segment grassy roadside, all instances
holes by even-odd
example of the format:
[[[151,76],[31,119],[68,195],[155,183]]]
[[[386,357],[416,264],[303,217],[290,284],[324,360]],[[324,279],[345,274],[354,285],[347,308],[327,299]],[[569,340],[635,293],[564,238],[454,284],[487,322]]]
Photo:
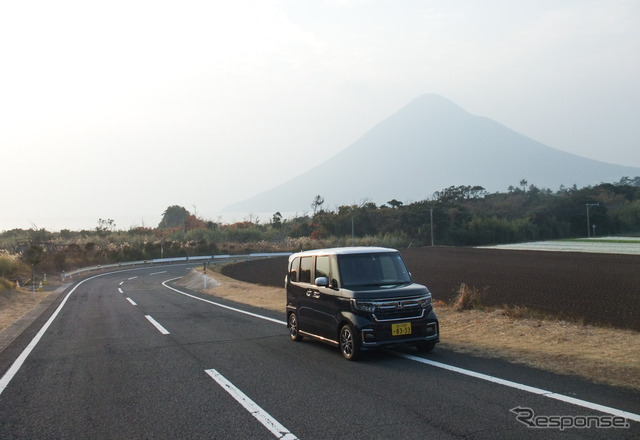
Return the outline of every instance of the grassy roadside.
[[[33,292],[32,290],[20,288],[18,289],[10,288],[12,289],[4,289],[0,290],[0,332],[22,317],[48,296],[52,292],[48,291],[39,291]]]
[[[433,306],[441,323],[441,347],[458,352],[503,359],[513,362],[560,374],[580,376],[591,381],[640,391],[640,336],[638,332],[584,325],[564,321],[515,317],[507,311],[501,309],[489,310],[465,310],[459,313],[454,306],[439,303]],[[256,285],[223,276],[216,267],[216,272],[208,275],[219,284],[206,290],[207,294],[234,301],[284,313],[285,305],[282,288]],[[195,291],[202,288],[202,273],[195,273]],[[183,284],[189,286],[189,277],[185,277]]]
[[[576,375],[597,382],[634,389],[640,391],[640,346],[638,333],[633,331],[589,326],[563,321],[522,318],[513,318],[505,315],[504,311],[498,309],[493,311],[468,310],[461,312],[456,311],[452,306],[435,306],[441,324],[443,346],[459,352],[504,359],[510,361],[561,374]]]

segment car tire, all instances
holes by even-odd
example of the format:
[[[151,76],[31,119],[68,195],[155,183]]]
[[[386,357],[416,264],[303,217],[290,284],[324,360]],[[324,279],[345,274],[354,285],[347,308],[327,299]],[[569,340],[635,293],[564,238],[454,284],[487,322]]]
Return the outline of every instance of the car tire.
[[[435,347],[436,343],[435,341],[421,341],[423,342],[419,342],[416,346],[418,350],[419,351],[423,353],[428,353],[432,351]]]
[[[290,338],[294,341],[300,341],[304,338],[299,332],[299,327],[297,315],[294,311],[288,315],[287,323],[287,327],[289,331]]]
[[[351,361],[356,360],[360,357],[360,343],[357,334],[354,330],[353,326],[349,324],[346,324],[341,327],[339,335],[339,347],[342,354],[344,358]]]

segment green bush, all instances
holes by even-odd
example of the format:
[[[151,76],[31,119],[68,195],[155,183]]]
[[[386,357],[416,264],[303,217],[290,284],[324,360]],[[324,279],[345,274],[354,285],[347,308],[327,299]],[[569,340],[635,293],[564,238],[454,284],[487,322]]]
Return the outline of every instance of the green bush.
[[[0,254],[0,278],[5,278],[9,277],[13,274],[15,266],[15,262],[13,260],[9,255],[5,254]]]
[[[11,289],[15,287],[14,283],[9,280],[17,278],[23,278],[30,277],[31,271],[30,267],[23,263],[20,259],[5,252],[4,253],[0,251],[0,289]]]

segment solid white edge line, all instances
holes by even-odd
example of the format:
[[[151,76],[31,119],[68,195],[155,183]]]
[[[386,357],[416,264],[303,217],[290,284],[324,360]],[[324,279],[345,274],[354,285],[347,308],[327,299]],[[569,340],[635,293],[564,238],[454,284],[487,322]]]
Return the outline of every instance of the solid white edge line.
[[[128,297],[126,298],[133,306],[137,306],[137,302],[136,304],[135,301]]]
[[[162,285],[167,288],[181,294],[191,298],[205,302],[216,306],[230,310],[247,315],[279,324],[286,325],[286,322],[280,320],[257,314],[222,304],[209,300],[181,291],[166,284],[171,281],[182,278],[181,276],[176,278],[170,279],[163,282],[162,281]]]
[[[212,378],[229,394],[239,403],[255,418],[277,438],[289,440],[294,440],[298,438],[265,411],[217,371],[214,369],[209,369],[204,371]]]
[[[394,352],[397,355],[404,358],[447,370],[510,387],[531,393],[558,400],[578,406],[591,409],[616,416],[620,416],[633,421],[640,422],[640,415],[610,407],[556,393],[538,388],[503,379],[445,364],[419,357],[402,353]],[[167,288],[183,295],[227,309],[276,323],[286,325],[285,321],[278,320],[239,309],[221,304],[186,293],[165,284],[183,277],[177,277],[163,282],[162,285]]]
[[[145,317],[149,322],[155,326],[158,331],[164,335],[166,335],[170,334],[168,330],[167,330],[160,324],[151,316],[149,315],[145,315]]]
[[[111,272],[107,272],[95,275],[80,281],[70,290],[58,307],[36,335],[0,379],[0,396],[19,370],[25,361],[59,313],[72,293],[82,284],[87,281],[103,276],[118,273],[128,272],[140,269],[138,268],[132,268]],[[137,276],[128,279],[133,279],[137,278]],[[124,282],[123,280],[120,284],[121,286]]]
[[[83,280],[77,283],[67,294],[56,310],[42,327],[36,335],[18,357],[11,366],[0,379],[0,396],[24,363],[31,352],[36,346],[59,313],[73,292],[81,285],[85,282],[101,276],[106,275],[106,273],[102,273]]]
[[[556,393],[546,390],[521,384],[507,380],[461,368],[415,356],[396,352],[395,354],[401,357],[428,365],[491,382],[523,391],[539,395],[597,411],[616,416],[624,417],[626,419],[640,422],[640,415],[610,407]]]

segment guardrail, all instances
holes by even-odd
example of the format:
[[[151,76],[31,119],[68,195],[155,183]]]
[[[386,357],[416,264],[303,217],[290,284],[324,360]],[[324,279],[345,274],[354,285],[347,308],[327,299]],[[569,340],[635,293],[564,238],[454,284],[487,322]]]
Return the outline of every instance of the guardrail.
[[[222,255],[200,256],[193,256],[166,258],[126,262],[86,267],[67,272],[61,273],[61,281],[65,281],[72,280],[74,276],[79,277],[90,275],[92,273],[131,267],[151,267],[156,265],[197,262],[206,262],[215,264],[221,262],[226,262],[253,259],[286,256],[291,255],[290,251],[281,253],[257,253],[237,255]]]

